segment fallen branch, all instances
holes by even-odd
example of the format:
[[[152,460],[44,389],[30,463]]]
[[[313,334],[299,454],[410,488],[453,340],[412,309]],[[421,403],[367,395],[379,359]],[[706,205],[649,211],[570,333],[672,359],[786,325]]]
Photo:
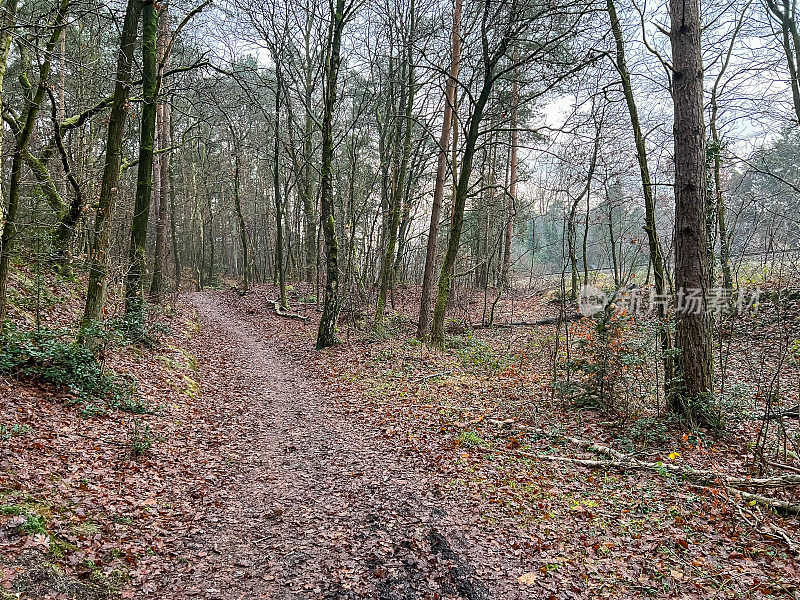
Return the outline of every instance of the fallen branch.
[[[768,466],[772,467],[776,469],[786,470],[795,473],[800,474],[800,468],[795,467],[790,465],[764,460],[764,463]]]
[[[779,500],[756,494],[746,492],[730,487],[725,487],[726,491],[740,497],[745,501],[749,503],[754,503],[769,507],[778,511],[797,515],[800,514],[800,505],[794,504],[783,500]]]
[[[540,454],[517,452],[520,456],[556,462],[565,462],[597,468],[607,468],[644,470],[660,473],[667,472],[707,486],[720,487],[746,501],[768,506],[779,511],[794,514],[800,514],[800,505],[740,490],[738,487],[781,487],[800,484],[800,479],[796,476],[790,476],[761,479],[745,479],[729,477],[721,474],[705,471],[697,471],[663,463],[648,463],[637,460],[609,448],[590,443],[586,447],[591,450],[600,450],[621,458],[616,460],[602,460],[582,459]]]
[[[747,492],[737,489],[731,485],[726,485],[721,482],[719,474],[715,474],[713,479],[698,471],[685,470],[673,465],[666,465],[662,463],[647,463],[630,458],[626,460],[609,460],[585,459],[515,451],[500,451],[502,452],[528,458],[553,462],[576,464],[587,467],[626,470],[643,470],[660,473],[667,472],[681,475],[690,480],[711,487],[719,487],[730,493],[739,497],[746,502],[753,502],[770,507],[778,511],[793,514],[800,514],[800,505]],[[727,478],[738,483],[743,481],[750,485],[753,480],[744,480],[732,478]]]
[[[495,328],[503,328],[520,327],[524,326],[531,327],[548,325],[552,325],[560,323],[577,321],[584,317],[584,315],[578,314],[571,315],[562,318],[556,317],[551,317],[535,321],[520,321],[504,323],[482,324],[477,324],[472,326],[472,329]]]
[[[733,477],[717,472],[680,467],[676,465],[660,463],[649,463],[643,462],[607,446],[603,446],[591,441],[567,436],[562,436],[565,440],[594,453],[609,457],[622,465],[631,463],[650,470],[659,469],[692,481],[714,483],[736,488],[779,488],[800,486],[800,475],[788,474],[764,478],[741,478]],[[517,427],[548,436],[547,432],[526,426],[517,423]],[[491,423],[508,427],[508,421],[500,422],[492,418]]]
[[[795,406],[780,412],[770,414],[765,418],[772,420],[778,420],[784,418],[793,418],[795,419],[800,418],[800,406]]]
[[[296,319],[305,322],[309,320],[309,317],[293,312],[288,312],[282,308],[279,301],[274,301],[274,310],[277,315],[282,317]]]

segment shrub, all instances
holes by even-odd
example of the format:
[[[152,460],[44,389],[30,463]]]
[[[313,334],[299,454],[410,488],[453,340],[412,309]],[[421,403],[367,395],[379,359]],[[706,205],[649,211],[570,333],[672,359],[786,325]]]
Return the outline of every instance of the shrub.
[[[653,327],[644,326],[634,329],[632,319],[623,312],[609,312],[590,318],[585,318],[572,325],[571,334],[574,341],[571,359],[567,366],[575,377],[569,386],[561,385],[576,404],[612,410],[625,418],[635,415],[651,405],[657,389],[658,356],[654,350],[658,335]]]
[[[497,351],[484,341],[471,335],[468,335],[461,338],[461,344],[455,351],[461,358],[462,365],[466,368],[477,368],[493,374],[510,366],[512,359],[509,355]]]
[[[141,456],[150,451],[155,440],[149,425],[141,423],[135,418],[132,425],[128,430],[129,446],[134,456]]]
[[[132,400],[135,390],[135,382],[106,369],[90,349],[71,340],[65,332],[46,329],[35,331],[21,331],[11,327],[0,334],[0,372],[49,384],[65,389],[69,393],[82,400],[105,399],[111,408],[123,407]]]

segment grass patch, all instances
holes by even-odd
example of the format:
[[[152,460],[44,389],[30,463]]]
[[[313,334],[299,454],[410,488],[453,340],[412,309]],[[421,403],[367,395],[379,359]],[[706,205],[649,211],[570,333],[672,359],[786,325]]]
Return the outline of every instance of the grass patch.
[[[465,430],[460,432],[456,438],[458,445],[468,449],[481,447],[482,448],[488,447],[489,443],[473,431],[469,431]]]

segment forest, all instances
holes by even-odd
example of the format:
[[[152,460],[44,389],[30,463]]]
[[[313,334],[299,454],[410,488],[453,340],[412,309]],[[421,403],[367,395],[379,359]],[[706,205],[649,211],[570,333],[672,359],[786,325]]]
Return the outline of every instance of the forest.
[[[194,599],[415,599],[800,598],[800,8],[795,0],[318,0],[0,0],[0,600]]]

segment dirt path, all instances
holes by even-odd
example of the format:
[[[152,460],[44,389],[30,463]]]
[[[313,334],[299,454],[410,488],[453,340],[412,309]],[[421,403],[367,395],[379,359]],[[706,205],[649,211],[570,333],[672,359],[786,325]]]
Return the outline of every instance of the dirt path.
[[[226,456],[231,470],[203,501],[213,509],[182,542],[183,569],[162,579],[155,597],[220,599],[371,598],[383,599],[448,598],[482,599],[524,597],[514,577],[521,571],[503,556],[503,545],[486,537],[474,526],[474,518],[437,492],[443,483],[427,470],[422,457],[407,450],[398,438],[387,438],[379,428],[348,412],[327,387],[315,380],[302,365],[282,355],[243,317],[222,308],[221,300],[211,293],[191,296],[204,326],[199,340],[206,402],[224,403],[223,422],[219,423],[219,452]]]

